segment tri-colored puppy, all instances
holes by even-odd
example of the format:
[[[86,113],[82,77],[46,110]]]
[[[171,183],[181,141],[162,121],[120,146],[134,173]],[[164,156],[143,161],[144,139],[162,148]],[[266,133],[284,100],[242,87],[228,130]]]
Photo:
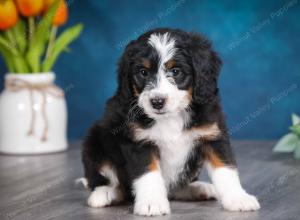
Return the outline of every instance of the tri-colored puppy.
[[[230,143],[221,106],[217,83],[221,65],[221,61],[216,53],[212,50],[210,42],[200,35],[172,29],[155,29],[144,34],[136,40],[130,42],[120,60],[118,72],[118,88],[115,95],[108,101],[104,116],[90,130],[85,141],[82,155],[85,173],[85,177],[92,192],[88,199],[88,205],[92,207],[104,207],[130,198],[134,198],[134,213],[148,216],[166,214],[170,213],[169,199],[192,200],[200,200],[212,198],[217,198],[226,210],[237,211],[258,210],[260,206],[256,198],[245,191],[241,186],[234,158],[231,150]],[[198,175],[200,170],[204,165],[207,169],[213,184],[198,181]]]

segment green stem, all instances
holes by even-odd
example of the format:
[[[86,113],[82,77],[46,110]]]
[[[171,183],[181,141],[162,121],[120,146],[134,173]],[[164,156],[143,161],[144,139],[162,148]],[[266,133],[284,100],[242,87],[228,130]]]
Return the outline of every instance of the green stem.
[[[57,32],[57,28],[58,30],[57,26],[52,26],[50,34],[50,36],[47,49],[45,57],[45,60],[47,60],[47,58],[51,55],[55,41]]]
[[[10,50],[17,50],[17,45],[16,40],[14,34],[13,34],[11,29],[7,29],[9,30],[6,30],[7,37],[9,41],[10,42],[8,47],[9,47]]]
[[[28,17],[29,32],[29,41],[33,40],[32,39],[33,34],[34,36],[35,28],[35,22],[34,17],[30,16],[32,17]]]
[[[16,69],[16,73],[26,73],[29,71],[25,60],[23,56],[20,53],[20,52],[17,47],[17,42],[14,34],[11,29],[8,29],[6,32],[8,40],[9,40],[10,48],[10,50],[15,50],[16,52],[17,53],[10,58],[13,60],[15,71]]]

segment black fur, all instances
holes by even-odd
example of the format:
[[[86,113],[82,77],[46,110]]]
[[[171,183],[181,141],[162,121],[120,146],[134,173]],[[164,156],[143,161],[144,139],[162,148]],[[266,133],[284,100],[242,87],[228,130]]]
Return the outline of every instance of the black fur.
[[[212,50],[210,42],[200,35],[179,30],[167,29],[156,29],[146,33],[137,39],[133,41],[126,47],[125,51],[120,60],[118,71],[118,86],[116,94],[107,102],[105,113],[102,119],[96,123],[89,131],[84,143],[82,155],[85,173],[90,188],[93,190],[95,187],[108,184],[108,180],[99,174],[98,170],[101,163],[108,161],[114,165],[118,171],[118,177],[127,195],[131,195],[131,185],[133,181],[141,175],[148,171],[148,167],[153,153],[159,158],[159,147],[150,141],[135,141],[130,126],[132,122],[136,123],[143,128],[151,127],[155,123],[154,119],[148,117],[141,108],[137,106],[137,97],[135,93],[140,93],[144,87],[143,81],[136,73],[136,69],[141,58],[146,57],[156,63],[158,56],[147,44],[147,40],[152,33],[164,33],[169,32],[171,36],[176,39],[176,47],[178,51],[175,58],[181,67],[184,73],[184,77],[176,81],[178,88],[185,90],[192,87],[192,97],[190,105],[191,109],[191,119],[189,124],[185,129],[191,129],[198,126],[216,122],[221,130],[221,134],[218,139],[210,141],[198,141],[191,155],[190,159],[186,162],[185,169],[179,176],[178,188],[196,179],[205,157],[206,148],[210,148],[222,161],[228,165],[235,166],[235,161],[231,152],[229,139],[220,103],[220,97],[218,91],[217,81],[221,66],[221,61],[217,54]],[[149,71],[157,71],[154,66]]]

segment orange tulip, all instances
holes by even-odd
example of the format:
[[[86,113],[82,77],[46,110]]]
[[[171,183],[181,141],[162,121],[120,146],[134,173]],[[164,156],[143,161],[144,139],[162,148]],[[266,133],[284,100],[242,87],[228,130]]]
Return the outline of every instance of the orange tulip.
[[[42,11],[43,7],[43,0],[16,0],[17,5],[20,12],[23,16],[29,17],[31,16],[35,16],[39,15]]]
[[[65,24],[67,20],[68,16],[68,8],[66,2],[63,0],[61,0],[60,4],[59,5],[58,9],[54,17],[52,23],[54,24],[52,25],[59,26]]]
[[[52,21],[52,24],[56,26],[58,26],[62,25],[67,21],[68,15],[68,8],[66,3],[65,0],[60,0],[60,2],[57,10]],[[54,0],[44,0],[44,12],[49,9],[49,8],[54,2]]]
[[[16,7],[13,1],[14,0],[0,0],[0,30],[4,30],[9,28],[13,26],[17,23],[18,19],[18,15]]]

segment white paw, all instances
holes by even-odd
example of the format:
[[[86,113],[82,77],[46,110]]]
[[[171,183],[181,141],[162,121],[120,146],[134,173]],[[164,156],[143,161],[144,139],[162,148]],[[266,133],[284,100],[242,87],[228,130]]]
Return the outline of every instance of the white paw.
[[[87,201],[87,203],[90,207],[99,208],[97,207],[102,207],[110,205],[115,198],[116,196],[116,189],[112,187],[104,186],[100,186],[102,187],[96,187],[95,189],[90,195]]]
[[[260,205],[256,197],[249,194],[244,191],[242,191],[237,193],[228,194],[225,196],[221,197],[221,202],[224,208],[225,209],[231,211],[252,211],[260,209]]]
[[[160,199],[152,199],[148,201],[136,201],[134,205],[134,214],[146,216],[153,216],[169,214],[170,212],[170,206],[169,202],[166,198],[162,198]]]

